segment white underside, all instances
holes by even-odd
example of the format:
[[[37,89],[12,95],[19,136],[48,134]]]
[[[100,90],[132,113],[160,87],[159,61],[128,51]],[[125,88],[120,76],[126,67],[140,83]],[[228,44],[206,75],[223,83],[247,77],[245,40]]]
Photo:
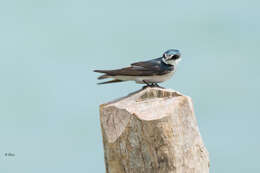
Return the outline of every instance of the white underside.
[[[174,72],[175,71],[173,71],[169,73],[164,75],[147,76],[109,76],[112,78],[125,81],[135,81],[135,82],[140,84],[144,84],[143,80],[144,81],[146,81],[148,83],[160,83],[165,81],[169,79],[173,76]]]

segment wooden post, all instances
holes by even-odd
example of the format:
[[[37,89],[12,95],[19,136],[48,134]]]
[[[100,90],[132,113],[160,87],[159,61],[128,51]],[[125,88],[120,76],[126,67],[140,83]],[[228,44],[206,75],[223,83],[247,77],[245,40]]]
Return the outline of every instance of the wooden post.
[[[131,94],[125,97],[109,103],[100,105],[100,116],[103,139],[106,170],[107,173],[209,173],[209,160],[208,153],[203,143],[196,120],[194,113],[192,102],[190,98],[172,90],[157,88],[147,88]]]

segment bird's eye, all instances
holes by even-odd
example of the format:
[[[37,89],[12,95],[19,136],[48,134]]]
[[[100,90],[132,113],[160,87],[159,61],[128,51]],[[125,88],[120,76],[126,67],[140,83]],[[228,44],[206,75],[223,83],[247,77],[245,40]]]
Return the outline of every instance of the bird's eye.
[[[174,57],[173,55],[171,59],[175,60],[179,58],[179,55],[174,55]]]

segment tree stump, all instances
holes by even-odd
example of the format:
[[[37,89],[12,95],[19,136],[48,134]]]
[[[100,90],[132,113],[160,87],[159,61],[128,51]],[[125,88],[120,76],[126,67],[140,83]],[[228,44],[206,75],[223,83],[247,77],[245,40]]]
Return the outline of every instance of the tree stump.
[[[152,88],[149,87],[138,91],[120,99],[104,104],[100,105],[100,116],[103,139],[106,170],[107,173],[209,173],[209,160],[208,153],[203,143],[196,120],[194,113],[192,102],[190,98],[170,89]]]

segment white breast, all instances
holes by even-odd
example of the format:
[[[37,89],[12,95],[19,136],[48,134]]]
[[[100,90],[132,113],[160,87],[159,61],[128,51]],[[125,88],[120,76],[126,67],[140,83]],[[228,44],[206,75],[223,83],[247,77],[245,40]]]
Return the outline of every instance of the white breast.
[[[173,75],[174,73],[174,71],[171,72],[164,75],[147,76],[143,76],[139,77],[135,80],[137,84],[138,83],[145,83],[142,81],[145,81],[149,83],[160,83],[170,79]]]

